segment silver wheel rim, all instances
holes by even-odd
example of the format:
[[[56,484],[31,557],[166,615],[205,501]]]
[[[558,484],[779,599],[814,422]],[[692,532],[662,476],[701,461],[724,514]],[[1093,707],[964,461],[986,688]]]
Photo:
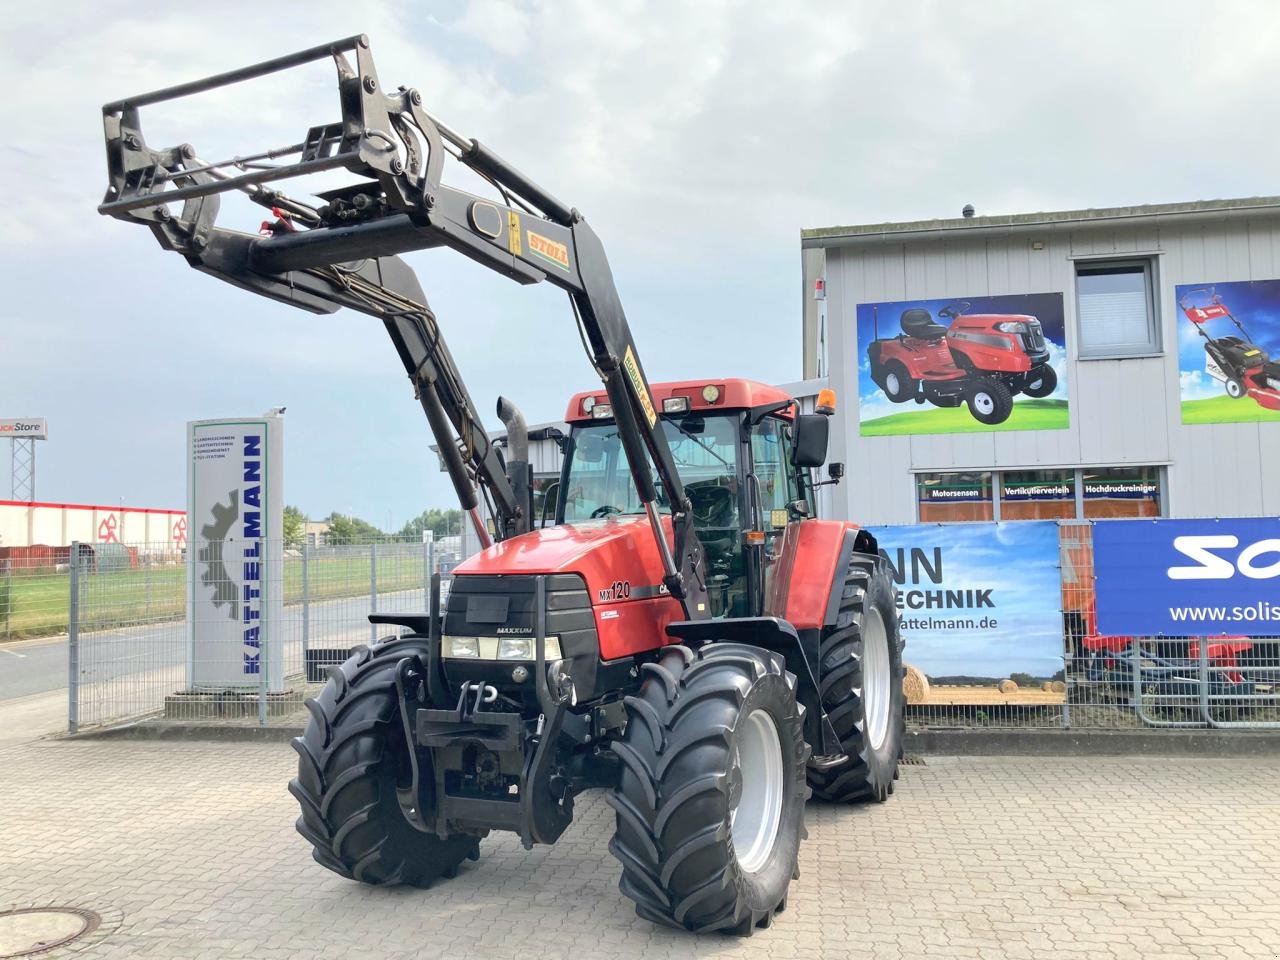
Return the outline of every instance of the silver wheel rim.
[[[984,392],[974,393],[974,406],[976,411],[983,415],[990,415],[994,409],[994,403],[990,395]]]
[[[1242,391],[1240,387],[1235,382],[1228,382],[1227,387],[1227,393],[1233,398],[1239,397]]]
[[[738,733],[735,754],[735,766],[741,783],[739,795],[730,810],[731,834],[739,865],[744,872],[753,873],[759,870],[769,858],[777,838],[781,818],[784,779],[782,754],[776,724],[766,711],[758,709],[749,714]]]
[[[897,394],[900,388],[900,384],[897,375],[893,373],[889,373],[886,378],[886,387],[889,393],[893,394]]]
[[[864,711],[867,735],[870,747],[877,750],[883,746],[888,733],[890,716],[891,692],[890,662],[887,632],[879,610],[871,609],[864,623],[862,664]]]

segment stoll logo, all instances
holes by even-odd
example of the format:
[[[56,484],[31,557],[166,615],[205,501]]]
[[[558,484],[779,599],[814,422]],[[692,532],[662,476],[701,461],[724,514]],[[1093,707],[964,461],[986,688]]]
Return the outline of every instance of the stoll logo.
[[[1194,565],[1168,566],[1167,573],[1170,580],[1230,580],[1238,572],[1245,577],[1259,580],[1280,577],[1280,538],[1270,538],[1255,541],[1246,545],[1233,555],[1223,555],[1217,551],[1234,551],[1240,547],[1240,539],[1234,535],[1186,535],[1173,538],[1173,548],[1184,556],[1195,561]],[[1269,563],[1258,561],[1266,556],[1275,556],[1274,561]]]

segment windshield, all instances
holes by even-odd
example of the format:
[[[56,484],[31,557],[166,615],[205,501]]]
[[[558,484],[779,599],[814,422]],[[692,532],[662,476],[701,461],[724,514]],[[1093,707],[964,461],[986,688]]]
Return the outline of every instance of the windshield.
[[[695,520],[702,524],[723,522],[727,527],[735,521],[737,500],[738,416],[689,416],[661,420],[678,472],[695,507]],[[635,490],[616,425],[603,422],[575,429],[565,492],[564,522],[575,522],[618,514],[641,514],[644,509]],[[728,517],[698,516],[709,511],[733,511]],[[659,481],[659,503],[668,505]]]

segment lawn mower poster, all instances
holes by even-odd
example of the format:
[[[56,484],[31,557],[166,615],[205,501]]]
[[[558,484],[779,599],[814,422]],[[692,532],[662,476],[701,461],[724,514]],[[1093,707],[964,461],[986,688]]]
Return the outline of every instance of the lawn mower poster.
[[[856,315],[859,361],[859,432],[864,436],[955,433],[1006,430],[1066,429],[1069,423],[1063,302],[1060,292],[857,304]]]
[[[1256,518],[1098,522],[1093,528],[1098,628],[1102,635],[1176,637],[1280,637],[1280,518]]]
[[[1182,423],[1193,424],[1271,421],[1280,423],[1280,279],[1179,285],[1175,289],[1179,321],[1179,362]]]
[[[897,585],[900,622],[912,663],[933,682],[993,685],[1017,672],[1045,682],[1058,677],[1063,665],[1058,525],[1050,520],[1002,523],[924,524],[873,528]]]

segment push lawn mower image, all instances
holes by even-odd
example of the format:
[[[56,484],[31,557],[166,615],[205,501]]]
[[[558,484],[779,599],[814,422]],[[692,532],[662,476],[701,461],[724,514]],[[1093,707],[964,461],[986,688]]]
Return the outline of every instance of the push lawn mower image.
[[[927,309],[913,308],[902,311],[900,319],[902,334],[892,339],[879,339],[878,312],[875,316],[875,340],[867,347],[872,379],[892,403],[903,403],[913,400],[917,403],[929,402],[939,407],[957,407],[964,402],[975,419],[985,424],[998,424],[1007,420],[1013,410],[1013,394],[999,375],[967,370],[958,365],[947,339],[948,329],[937,322]]]
[[[1053,393],[1059,383],[1055,371],[1049,364],[1049,350],[1041,323],[1036,316],[1016,314],[965,314],[971,304],[957,300],[939,310],[939,315],[947,318],[946,340],[956,364],[963,370],[999,380],[1014,394],[1021,392],[1032,398],[1045,398]]]
[[[1230,311],[1213,287],[1189,291],[1179,301],[1180,307],[1204,341],[1206,373],[1224,384],[1226,394],[1235,400],[1249,396],[1265,409],[1280,410],[1280,361],[1272,360],[1266,351],[1254,343],[1244,326]],[[1204,328],[1207,323],[1220,318],[1230,319],[1242,336],[1210,337]]]
[[[392,634],[331,669],[296,749],[298,828],[320,865],[355,882],[422,886],[454,876],[492,830],[514,832],[526,848],[555,842],[572,822],[577,795],[602,788],[616,817],[609,849],[621,864],[620,890],[645,918],[678,928],[748,935],[784,911],[804,836],[805,799],[882,802],[893,792],[903,741],[902,650],[893,578],[873,536],[849,522],[816,519],[813,470],[824,463],[835,394],[825,390],[811,415],[781,389],[735,377],[649,383],[601,242],[584,216],[492,151],[430,115],[418,90],[382,85],[362,34],[198,81],[107,104],[103,111],[110,183],[99,212],[143,227],[199,271],[255,294],[322,315],[346,308],[373,317],[389,336],[437,443],[443,466],[483,549],[455,568],[446,604],[434,575],[426,612],[373,615]],[[506,453],[491,440],[414,272],[397,254],[432,248],[452,250],[522,285],[545,283],[564,292],[598,383],[568,401],[569,428],[552,526],[534,523],[528,430],[523,415],[503,397],[496,410],[507,429]],[[320,61],[337,66],[338,103],[295,143],[205,162],[189,142],[154,150],[142,136],[140,108]],[[259,234],[217,225],[221,194],[234,190],[273,213]],[[986,389],[954,368],[940,338],[936,349],[958,375],[971,402],[1007,417],[1009,393],[995,380]],[[347,171],[345,187],[285,195],[278,183],[322,171]],[[496,194],[486,199],[444,182],[444,169],[477,174]],[[678,357],[697,339],[691,332],[665,344]]]

